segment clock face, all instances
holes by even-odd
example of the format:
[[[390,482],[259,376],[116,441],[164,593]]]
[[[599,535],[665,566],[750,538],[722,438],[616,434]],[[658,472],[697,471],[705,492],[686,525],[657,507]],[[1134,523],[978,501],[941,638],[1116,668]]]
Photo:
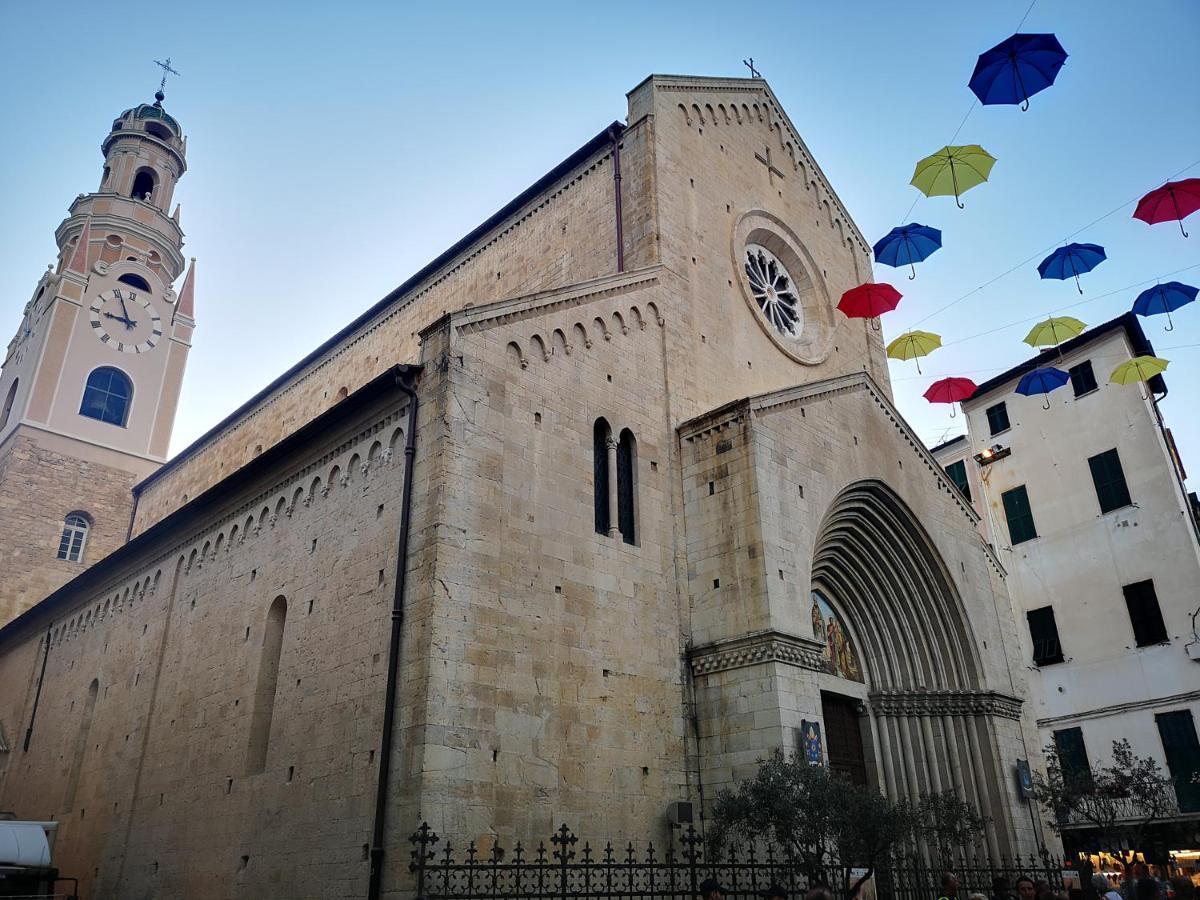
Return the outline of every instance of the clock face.
[[[161,319],[148,297],[127,286],[121,286],[100,293],[90,304],[90,320],[93,331],[101,341],[120,352],[131,353],[143,353],[152,349],[163,334]]]

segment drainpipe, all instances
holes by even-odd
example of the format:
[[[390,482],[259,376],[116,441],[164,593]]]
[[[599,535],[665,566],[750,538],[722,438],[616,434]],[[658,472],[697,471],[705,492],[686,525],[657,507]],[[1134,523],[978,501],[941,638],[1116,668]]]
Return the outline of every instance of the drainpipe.
[[[367,900],[378,900],[381,891],[386,808],[394,730],[394,709],[397,695],[407,563],[418,403],[416,392],[411,382],[412,373],[406,372],[397,375],[397,386],[408,398],[408,419],[404,452],[405,464],[394,595],[391,613],[391,627],[383,725],[380,746],[380,755],[370,857],[370,871]]]
[[[612,141],[613,171],[615,206],[616,241],[617,259],[617,272],[621,273],[625,271],[624,259],[621,184],[620,155],[620,133],[615,126],[608,131]]]
[[[29,748],[34,724],[40,699],[40,695],[46,671],[52,631],[49,625],[46,633],[44,654],[30,717],[23,743],[23,752],[27,752]]]

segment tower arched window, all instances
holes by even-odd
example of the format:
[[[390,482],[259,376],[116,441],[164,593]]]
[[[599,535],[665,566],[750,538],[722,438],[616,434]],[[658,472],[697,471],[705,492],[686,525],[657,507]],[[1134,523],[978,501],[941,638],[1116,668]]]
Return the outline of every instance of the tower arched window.
[[[20,378],[14,378],[5,398],[2,410],[0,410],[0,430],[2,430],[8,423],[15,400]]]
[[[90,519],[82,512],[73,512],[65,517],[57,555],[58,559],[70,562],[82,562],[90,529]]]
[[[255,774],[263,771],[266,763],[275,702],[287,609],[287,599],[281,595],[275,598],[268,611],[261,651],[252,710],[246,769],[248,774]]]
[[[104,422],[122,427],[126,425],[131,404],[133,391],[132,383],[128,377],[118,369],[105,366],[94,369],[88,377],[80,409],[80,414]]]
[[[617,492],[618,526],[624,542],[628,544],[636,544],[637,500],[637,456],[636,441],[631,431],[626,428],[621,431],[617,447]]]
[[[609,491],[610,479],[608,446],[612,439],[611,429],[607,421],[602,417],[595,420],[593,433],[594,480],[595,532],[607,536],[611,526]]]
[[[131,191],[131,196],[135,199],[150,199],[152,196],[157,185],[157,178],[156,174],[152,169],[146,168],[142,168],[136,172]]]
[[[148,282],[143,278],[135,274],[128,273],[121,275],[118,279],[119,282],[126,284],[139,289],[147,293],[151,293],[151,288]]]

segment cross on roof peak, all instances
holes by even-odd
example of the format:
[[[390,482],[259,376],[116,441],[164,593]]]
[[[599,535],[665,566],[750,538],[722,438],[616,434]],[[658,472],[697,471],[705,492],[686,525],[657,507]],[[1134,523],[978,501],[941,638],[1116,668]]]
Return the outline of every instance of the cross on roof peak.
[[[160,86],[155,99],[161,102],[165,95],[165,83],[169,73],[180,77],[180,73],[171,67],[171,58],[168,56],[164,62],[155,59],[153,63],[163,69],[163,74],[160,82]]]

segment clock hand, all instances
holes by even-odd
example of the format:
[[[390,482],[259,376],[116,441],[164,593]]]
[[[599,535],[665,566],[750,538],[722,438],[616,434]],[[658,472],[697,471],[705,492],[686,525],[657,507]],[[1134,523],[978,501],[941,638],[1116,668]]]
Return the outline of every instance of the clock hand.
[[[118,293],[118,298],[122,308],[122,311],[126,321],[128,322],[129,320],[128,312],[126,307],[124,298]]]
[[[117,316],[108,312],[103,312],[105,317],[119,321],[126,325],[127,330],[131,330],[137,324],[136,320],[132,320],[126,317]]]

